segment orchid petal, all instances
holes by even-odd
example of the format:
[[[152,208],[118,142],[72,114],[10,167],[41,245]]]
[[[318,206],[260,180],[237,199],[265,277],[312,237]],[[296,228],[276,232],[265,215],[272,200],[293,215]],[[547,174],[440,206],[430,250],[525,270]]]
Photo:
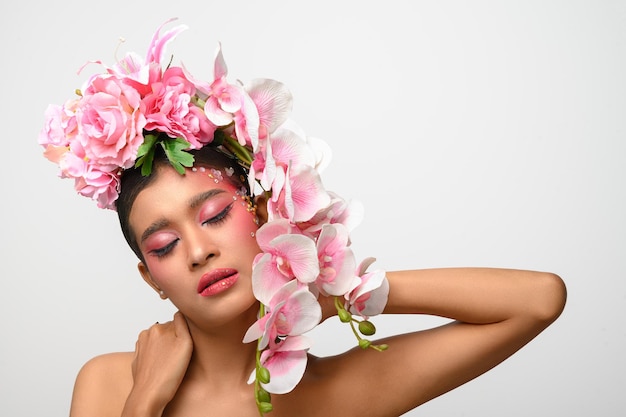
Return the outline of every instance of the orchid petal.
[[[284,394],[292,391],[302,378],[307,364],[308,356],[306,350],[280,351],[268,351],[263,351],[261,359],[265,367],[269,370],[271,377],[270,383],[262,384],[264,389],[271,393],[278,394]]]
[[[259,246],[262,250],[267,251],[271,250],[272,247],[270,243],[273,239],[281,235],[291,233],[291,227],[290,223],[286,220],[280,219],[263,224],[256,232],[256,239]]]
[[[298,222],[308,220],[316,214],[316,212],[325,207],[330,203],[330,196],[325,190],[318,173],[312,168],[308,168],[298,173],[289,180],[290,188],[290,199],[293,206],[293,221]]]
[[[214,80],[225,78],[228,72],[227,66],[224,59],[221,47],[221,43],[219,43],[215,53],[214,66]]]
[[[270,301],[274,295],[285,283],[289,281],[293,277],[287,277],[278,270],[272,261],[272,254],[266,253],[259,258],[257,263],[253,266],[252,275],[252,288],[255,296],[262,304],[269,305]]]
[[[307,236],[290,234],[280,236],[274,239],[271,243],[275,251],[283,255],[288,261],[291,269],[295,277],[301,282],[306,283],[314,281],[319,273],[319,267],[317,257],[317,251],[315,247],[315,243]]]
[[[254,79],[246,86],[246,90],[257,107],[260,118],[260,125],[266,127],[269,133],[274,132],[287,118],[292,109],[293,98],[289,90],[284,84],[274,80],[268,79]]]

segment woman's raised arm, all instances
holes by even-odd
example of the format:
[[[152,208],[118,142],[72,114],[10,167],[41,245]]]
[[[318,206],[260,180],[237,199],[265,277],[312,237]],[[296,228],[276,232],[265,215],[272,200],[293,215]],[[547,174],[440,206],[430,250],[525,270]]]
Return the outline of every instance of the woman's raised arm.
[[[324,366],[332,375],[332,390],[342,389],[341,401],[329,406],[348,415],[388,416],[399,415],[480,375],[500,363],[535,337],[559,316],[565,304],[566,292],[564,283],[558,276],[548,273],[513,270],[478,268],[457,268],[389,272],[390,289],[389,298],[385,313],[402,314],[428,314],[454,319],[451,323],[436,328],[392,337],[376,343],[387,343],[390,347],[384,353],[356,348],[343,355],[328,359],[331,366]],[[372,398],[384,398],[384,401],[372,401]]]

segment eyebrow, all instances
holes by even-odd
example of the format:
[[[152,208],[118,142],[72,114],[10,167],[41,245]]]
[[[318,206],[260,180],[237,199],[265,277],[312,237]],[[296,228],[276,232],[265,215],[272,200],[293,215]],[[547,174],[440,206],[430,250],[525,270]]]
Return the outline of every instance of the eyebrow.
[[[225,192],[225,190],[221,189],[212,189],[194,196],[189,200],[188,205],[191,210],[195,209],[207,200]],[[142,243],[151,236],[151,235],[165,227],[169,226],[170,221],[164,218],[155,221],[142,233],[140,241]]]

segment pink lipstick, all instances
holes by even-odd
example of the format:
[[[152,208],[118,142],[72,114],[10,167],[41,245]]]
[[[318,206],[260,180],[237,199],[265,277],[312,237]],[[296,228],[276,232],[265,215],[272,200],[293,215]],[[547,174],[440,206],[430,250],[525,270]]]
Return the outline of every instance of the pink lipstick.
[[[217,268],[203,275],[199,281],[197,290],[200,295],[205,297],[217,295],[231,287],[235,284],[239,276],[237,270],[230,268]]]

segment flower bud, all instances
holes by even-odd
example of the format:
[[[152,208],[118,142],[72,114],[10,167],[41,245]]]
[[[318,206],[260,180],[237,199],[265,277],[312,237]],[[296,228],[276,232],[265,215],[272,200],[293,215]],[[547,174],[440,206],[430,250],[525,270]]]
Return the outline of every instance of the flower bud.
[[[271,401],[271,397],[270,393],[266,391],[266,390],[259,386],[259,387],[256,394],[258,402],[261,403],[270,403]]]
[[[370,345],[371,343],[369,340],[365,339],[360,339],[359,342],[359,347],[363,349],[367,349]]]
[[[363,335],[370,336],[376,333],[376,329],[374,325],[374,324],[369,321],[365,320],[366,321],[361,321],[358,326],[359,330]]]
[[[343,309],[339,310],[338,311],[338,315],[340,319],[340,321],[344,323],[348,323],[351,322],[352,318],[352,316],[347,310]]]
[[[261,367],[257,369],[256,377],[259,382],[266,384],[270,382],[270,373],[268,369],[264,367]]]
[[[258,404],[258,408],[260,412],[264,414],[267,413],[271,412],[273,409],[273,407],[271,403],[265,402],[259,402]]]
[[[383,351],[388,349],[389,346],[386,344],[380,344],[382,345],[378,345],[379,350]]]

